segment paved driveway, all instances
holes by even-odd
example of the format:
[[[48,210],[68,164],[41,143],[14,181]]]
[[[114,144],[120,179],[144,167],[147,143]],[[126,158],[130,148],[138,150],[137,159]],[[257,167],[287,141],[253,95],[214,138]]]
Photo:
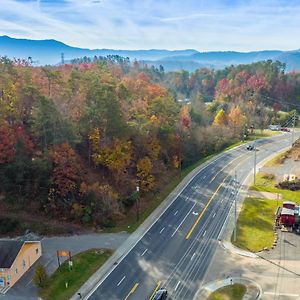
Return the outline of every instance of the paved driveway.
[[[130,236],[126,233],[116,233],[112,234],[98,234],[78,235],[63,237],[44,238],[42,241],[42,249],[43,253],[41,258],[36,262],[43,264],[46,268],[48,274],[52,274],[57,269],[58,265],[56,254],[57,249],[63,249],[70,250],[72,255],[74,255],[80,252],[93,248],[105,248],[116,249]],[[26,299],[29,300],[37,299],[37,289],[32,282],[32,278],[36,264],[35,264],[32,269],[23,276],[17,284],[4,295],[0,295],[0,300],[2,297],[6,300],[22,300]],[[61,262],[64,260],[61,257]]]

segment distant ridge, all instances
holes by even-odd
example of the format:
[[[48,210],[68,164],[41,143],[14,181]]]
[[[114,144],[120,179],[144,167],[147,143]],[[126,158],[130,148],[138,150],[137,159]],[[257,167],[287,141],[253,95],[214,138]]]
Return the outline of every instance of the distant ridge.
[[[214,68],[223,68],[230,65],[246,64],[264,60],[277,60],[287,64],[287,70],[300,70],[300,50],[289,51],[269,50],[246,52],[224,51],[200,52],[194,49],[178,50],[148,49],[150,50],[127,50],[105,49],[92,49],[72,47],[54,39],[39,40],[21,39],[17,39],[6,36],[0,36],[0,56],[7,56],[10,58],[26,58],[31,57],[39,65],[52,64],[54,65],[60,63],[61,53],[64,53],[65,61],[86,56],[88,57],[112,55],[119,55],[125,57],[129,57],[131,61],[136,60],[141,61],[146,64],[156,66],[163,65],[166,71],[171,71],[184,69],[190,71],[203,67]]]

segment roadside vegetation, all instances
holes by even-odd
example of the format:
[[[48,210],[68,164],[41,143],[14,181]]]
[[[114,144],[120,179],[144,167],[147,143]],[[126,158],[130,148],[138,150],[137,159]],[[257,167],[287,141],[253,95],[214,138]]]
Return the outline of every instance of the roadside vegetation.
[[[275,176],[271,174],[263,173],[258,173],[256,177],[256,184],[250,187],[251,190],[260,191],[264,191],[268,192],[281,194],[283,200],[285,201],[289,201],[300,202],[300,191],[292,191],[290,190],[277,188],[276,185]]]
[[[234,284],[221,288],[214,292],[209,296],[208,300],[242,300],[244,295],[246,292],[246,286],[245,286],[241,284]]]
[[[112,251],[107,249],[92,249],[87,251],[80,253],[76,255],[72,258],[73,263],[72,270],[69,269],[68,261],[66,261],[56,270],[54,274],[49,277],[45,286],[39,290],[39,295],[42,299],[46,300],[50,300],[54,299],[59,300],[66,300],[71,298],[76,292],[88,279],[88,278],[100,268],[112,254]]]

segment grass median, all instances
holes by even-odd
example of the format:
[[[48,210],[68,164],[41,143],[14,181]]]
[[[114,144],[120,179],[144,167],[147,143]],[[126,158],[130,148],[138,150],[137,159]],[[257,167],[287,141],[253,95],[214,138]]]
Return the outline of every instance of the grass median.
[[[245,294],[246,292],[246,286],[241,284],[234,284],[219,289],[211,294],[208,299],[209,300],[230,300],[232,299],[237,300],[241,300]]]
[[[39,295],[42,299],[47,300],[53,299],[58,300],[65,300],[71,298],[76,292],[88,279],[88,278],[100,268],[112,254],[112,250],[108,249],[90,249],[90,250],[80,253],[76,255],[72,258],[73,262],[72,270],[69,270],[69,266],[66,260],[54,273],[49,279],[46,287],[39,291]]]
[[[266,247],[271,247],[273,243],[274,239],[274,233],[273,229],[274,223],[274,217],[277,207],[277,200],[263,199],[253,197],[244,199],[243,207],[238,219],[237,224],[237,239],[235,243],[232,238],[233,244],[240,248],[251,251],[256,252],[261,250]],[[281,205],[282,201],[278,201],[278,205]]]

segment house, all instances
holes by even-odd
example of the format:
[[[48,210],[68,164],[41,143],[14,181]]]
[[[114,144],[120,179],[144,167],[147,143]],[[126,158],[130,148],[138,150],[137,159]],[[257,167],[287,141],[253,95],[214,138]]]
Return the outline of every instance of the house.
[[[281,212],[281,223],[286,226],[293,226],[295,222],[294,208],[289,208],[283,207],[282,211]]]
[[[7,289],[12,286],[23,276],[25,272],[29,270],[31,266],[35,263],[42,253],[41,246],[41,242],[38,240],[0,240],[0,289]]]

